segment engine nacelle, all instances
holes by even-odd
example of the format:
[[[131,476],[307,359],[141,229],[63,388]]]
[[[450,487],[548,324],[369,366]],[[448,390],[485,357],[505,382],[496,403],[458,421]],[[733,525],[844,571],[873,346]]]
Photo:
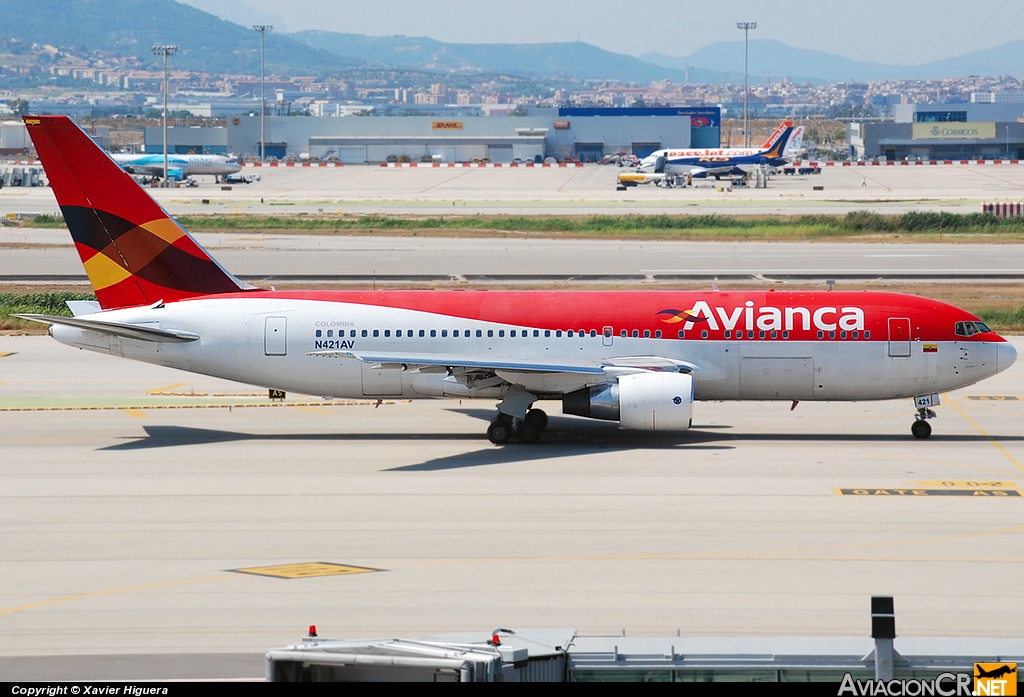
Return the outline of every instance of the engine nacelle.
[[[617,384],[599,386],[582,389],[563,396],[563,413],[605,420],[618,420],[623,428],[634,430],[663,431],[680,431],[689,429],[692,421],[693,379],[689,374],[645,372],[619,376]]]

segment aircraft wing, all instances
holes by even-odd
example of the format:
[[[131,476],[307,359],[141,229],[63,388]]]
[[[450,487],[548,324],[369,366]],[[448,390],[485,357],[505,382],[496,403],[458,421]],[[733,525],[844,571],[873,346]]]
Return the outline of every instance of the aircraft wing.
[[[116,336],[144,341],[162,343],[188,343],[200,339],[199,335],[187,332],[159,329],[151,327],[87,319],[35,314],[16,314],[12,316],[36,322],[69,326]]]
[[[331,350],[306,353],[306,356],[354,360],[376,365],[411,368],[428,367],[474,369],[479,370],[604,375],[611,369],[619,369],[615,372],[642,372],[646,371],[691,372],[696,366],[676,360],[654,356],[623,357],[603,360],[521,361],[502,359],[476,360],[463,355],[413,353],[407,354],[359,353],[348,351]]]

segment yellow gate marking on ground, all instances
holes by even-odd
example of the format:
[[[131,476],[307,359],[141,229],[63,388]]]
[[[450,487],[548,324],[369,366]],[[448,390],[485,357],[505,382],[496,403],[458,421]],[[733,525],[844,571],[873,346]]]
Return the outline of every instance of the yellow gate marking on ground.
[[[75,595],[43,601],[4,610],[0,610],[0,616],[31,609],[76,600],[150,589],[233,578],[232,576],[215,576],[203,578],[174,581],[143,585]]]
[[[144,411],[140,409],[135,409],[129,408],[127,409],[123,409],[124,413],[134,418],[148,418],[148,415]]]
[[[379,569],[323,562],[311,562],[307,563],[234,569],[230,571],[237,573],[285,579],[294,579],[357,574],[379,572]]]
[[[921,487],[957,487],[980,488],[1015,488],[1017,484],[1009,481],[989,480],[956,481],[951,480],[922,481],[915,483]]]
[[[973,426],[998,449],[1011,462],[1020,470],[1024,473],[1024,467],[1015,459],[994,439],[990,436],[972,419],[962,410],[960,409],[952,398],[947,398],[947,403],[963,417],[969,424]]]
[[[923,488],[877,488],[860,487],[858,488],[836,488],[836,494],[840,496],[883,496],[913,498],[937,497],[944,496],[997,498],[1016,497],[1024,497],[1021,491],[1014,489],[958,488],[927,489]]]

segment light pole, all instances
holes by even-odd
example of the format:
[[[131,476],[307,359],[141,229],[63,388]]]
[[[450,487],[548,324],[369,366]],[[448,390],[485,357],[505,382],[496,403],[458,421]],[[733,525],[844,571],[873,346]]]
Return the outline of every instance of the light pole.
[[[163,125],[162,123],[163,137],[164,169],[164,182],[165,186],[169,184],[168,141],[168,128],[167,124],[168,114],[167,96],[168,92],[168,57],[176,54],[178,47],[175,45],[154,45],[151,52],[155,55],[162,55],[163,59],[164,78],[163,83]]]
[[[744,147],[749,148],[750,144],[748,120],[748,43],[749,31],[757,27],[757,22],[738,22],[736,27],[745,31],[745,59],[744,82]]]
[[[260,151],[260,162],[265,162],[265,149],[266,145],[265,130],[265,37],[266,33],[273,30],[273,25],[254,25],[253,29],[261,34],[261,128]]]

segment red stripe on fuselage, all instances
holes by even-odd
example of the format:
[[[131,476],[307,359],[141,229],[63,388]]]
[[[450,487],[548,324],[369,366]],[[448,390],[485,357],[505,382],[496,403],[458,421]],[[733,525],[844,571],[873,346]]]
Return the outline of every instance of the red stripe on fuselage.
[[[324,302],[324,319],[343,320],[344,310],[330,305],[344,303],[418,311],[455,318],[542,329],[599,331],[610,325],[617,337],[621,331],[662,331],[665,338],[677,338],[679,329],[686,331],[686,339],[699,339],[706,330],[708,339],[723,339],[726,323],[740,313],[732,330],[749,330],[746,302],[752,302],[753,331],[758,339],[763,328],[757,320],[775,314],[762,308],[775,308],[781,313],[783,324],[775,331],[789,331],[789,340],[818,340],[819,330],[829,339],[828,329],[821,330],[812,319],[817,311],[822,310],[822,323],[836,324],[834,338],[839,339],[843,328],[837,325],[847,307],[863,310],[863,325],[857,329],[861,341],[867,330],[872,341],[887,341],[889,318],[910,318],[912,341],[1005,341],[994,333],[981,333],[968,338],[955,335],[955,322],[977,321],[977,316],[950,304],[917,296],[874,292],[813,292],[589,291],[264,291],[218,295],[205,298],[266,300],[270,299]],[[697,322],[687,329],[684,323],[669,323],[658,313],[667,309],[690,310],[702,301],[712,310],[714,322]],[[792,312],[792,328],[786,326],[787,309],[802,308],[812,317],[809,330],[804,328],[804,313]]]

